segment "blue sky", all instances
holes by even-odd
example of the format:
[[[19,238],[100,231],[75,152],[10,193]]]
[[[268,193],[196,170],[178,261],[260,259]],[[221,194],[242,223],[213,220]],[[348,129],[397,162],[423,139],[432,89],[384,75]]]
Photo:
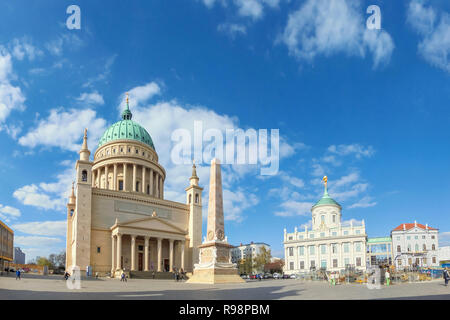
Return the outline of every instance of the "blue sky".
[[[343,205],[343,219],[365,220],[368,236],[385,236],[400,223],[416,221],[441,229],[441,244],[450,244],[449,197],[450,125],[450,4],[443,0],[428,1],[276,0],[108,1],[18,1],[0,3],[0,88],[0,171],[2,178],[0,197],[0,218],[15,229],[16,244],[24,249],[28,259],[63,250],[65,243],[65,207],[84,128],[89,127],[89,146],[93,154],[98,139],[107,127],[118,120],[125,92],[130,91],[130,105],[135,120],[148,129],[167,174],[165,197],[182,202],[190,171],[189,166],[177,166],[170,161],[172,131],[179,128],[191,129],[195,120],[203,121],[209,128],[280,129],[280,171],[274,176],[261,176],[254,166],[223,166],[226,233],[231,243],[264,242],[270,244],[274,255],[281,256],[283,228],[290,230],[309,222],[311,205],[319,199],[324,189],[319,179],[328,175],[330,195]],[[381,8],[382,30],[366,29],[367,7],[375,4]],[[81,8],[81,30],[68,30],[66,9],[73,3]],[[208,196],[209,166],[199,165],[200,184],[205,187],[204,200]]]

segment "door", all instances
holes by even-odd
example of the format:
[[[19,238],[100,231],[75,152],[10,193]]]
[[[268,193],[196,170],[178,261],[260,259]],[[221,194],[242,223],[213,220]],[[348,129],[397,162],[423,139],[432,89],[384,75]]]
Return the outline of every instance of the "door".
[[[138,253],[138,271],[143,271],[143,253],[139,252],[141,253]]]
[[[164,259],[164,272],[168,272],[169,270],[169,259]]]

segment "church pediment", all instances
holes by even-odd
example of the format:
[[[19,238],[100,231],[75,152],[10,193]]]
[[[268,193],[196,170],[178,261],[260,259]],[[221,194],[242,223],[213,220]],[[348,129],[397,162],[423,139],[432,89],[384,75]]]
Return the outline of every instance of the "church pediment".
[[[150,230],[148,231],[154,230],[166,232],[182,234],[184,235],[188,232],[172,224],[157,217],[150,217],[148,218],[139,219],[125,222],[118,222],[111,228],[114,229],[117,227],[121,228],[122,227],[126,228],[139,229]]]

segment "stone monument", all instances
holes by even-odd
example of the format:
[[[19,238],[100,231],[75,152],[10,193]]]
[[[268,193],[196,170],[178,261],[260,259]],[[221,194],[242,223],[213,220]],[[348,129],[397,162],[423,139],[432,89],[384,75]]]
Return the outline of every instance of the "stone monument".
[[[228,244],[224,229],[224,222],[223,203],[222,190],[221,169],[219,159],[213,159],[211,162],[210,177],[210,184],[208,210],[207,229],[206,237],[201,245],[199,245],[199,264],[195,264],[193,275],[187,282],[192,283],[208,283],[212,284],[219,283],[241,283],[246,281],[239,276],[237,266],[231,260],[230,250],[233,246]]]

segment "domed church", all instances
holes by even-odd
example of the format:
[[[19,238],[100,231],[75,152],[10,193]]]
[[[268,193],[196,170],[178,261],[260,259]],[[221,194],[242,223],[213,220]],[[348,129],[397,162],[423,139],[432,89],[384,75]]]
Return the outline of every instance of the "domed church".
[[[100,140],[91,162],[87,142],[87,129],[85,129],[80,156],[76,163],[77,178],[67,205],[67,226],[66,267],[69,272],[76,266],[83,272],[88,271],[94,274],[105,275],[109,273],[113,276],[130,271],[141,276],[161,272],[171,272],[175,267],[191,273],[194,264],[198,262],[198,247],[201,243],[202,229],[202,189],[193,164],[192,175],[186,188],[186,203],[180,203],[164,199],[164,183],[166,175],[165,169],[159,163],[156,148],[148,131],[133,120],[127,95],[126,107],[121,116],[122,119],[108,128]]]

